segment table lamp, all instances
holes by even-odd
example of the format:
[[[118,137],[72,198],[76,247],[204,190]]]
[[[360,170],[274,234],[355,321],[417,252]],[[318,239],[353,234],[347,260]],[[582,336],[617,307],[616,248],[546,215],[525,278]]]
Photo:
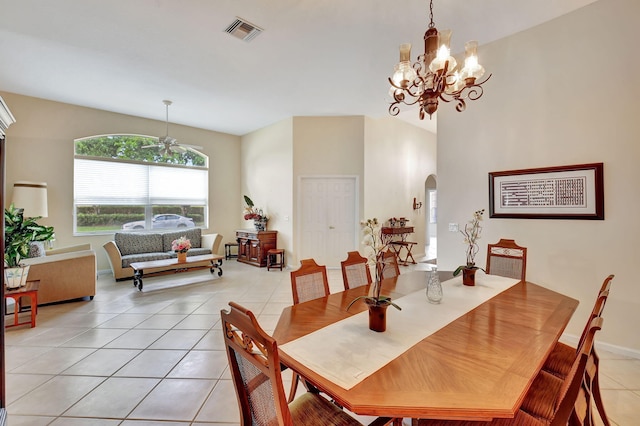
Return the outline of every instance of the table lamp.
[[[16,208],[22,208],[24,217],[48,217],[47,198],[47,183],[42,183],[22,181],[19,181],[14,183],[12,204],[13,203]]]

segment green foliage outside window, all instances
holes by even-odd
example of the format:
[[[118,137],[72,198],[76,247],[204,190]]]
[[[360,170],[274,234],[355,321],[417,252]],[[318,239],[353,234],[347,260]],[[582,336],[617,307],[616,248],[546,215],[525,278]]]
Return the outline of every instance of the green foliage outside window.
[[[153,137],[133,135],[108,135],[77,140],[75,143],[75,151],[76,155],[105,158],[120,159],[167,164],[172,164],[196,166],[206,166],[204,157],[195,151],[188,150],[184,153],[174,152],[170,155],[164,155],[162,150],[156,147],[142,148],[143,146],[158,145],[158,139]]]

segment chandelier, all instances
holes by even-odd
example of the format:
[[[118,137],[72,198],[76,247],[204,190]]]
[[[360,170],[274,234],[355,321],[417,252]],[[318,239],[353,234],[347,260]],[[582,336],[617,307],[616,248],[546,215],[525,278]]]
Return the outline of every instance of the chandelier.
[[[393,76],[388,79],[391,85],[390,94],[393,99],[388,111],[393,117],[400,113],[400,104],[411,105],[420,104],[419,119],[424,119],[426,113],[430,118],[437,109],[440,100],[447,102],[456,101],[456,111],[461,112],[466,108],[466,99],[473,100],[479,99],[483,93],[482,86],[492,75],[479,82],[486,70],[478,63],[477,52],[477,41],[470,41],[465,44],[466,53],[464,67],[457,69],[457,60],[450,55],[450,46],[451,30],[438,31],[435,27],[433,20],[433,0],[430,0],[430,22],[424,36],[425,46],[424,54],[420,55],[415,63],[411,64],[411,44],[400,44],[400,61],[394,68]]]

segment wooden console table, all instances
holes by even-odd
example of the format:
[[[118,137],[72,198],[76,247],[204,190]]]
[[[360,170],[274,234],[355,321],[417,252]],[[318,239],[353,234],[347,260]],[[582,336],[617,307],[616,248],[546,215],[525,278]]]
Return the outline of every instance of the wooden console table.
[[[238,254],[237,261],[260,267],[267,267],[267,251],[277,248],[277,231],[236,230],[236,237],[238,244]]]
[[[414,233],[414,227],[382,227],[381,231],[384,241],[383,242],[387,244],[392,241],[399,238],[401,241],[405,241],[408,234]]]
[[[414,242],[406,241],[407,235],[414,233],[414,227],[382,227],[381,231],[384,244],[388,244],[395,253],[399,263],[400,263],[406,266],[410,263],[414,264],[416,263],[411,252],[416,243]],[[406,252],[403,257],[402,252],[404,248]]]

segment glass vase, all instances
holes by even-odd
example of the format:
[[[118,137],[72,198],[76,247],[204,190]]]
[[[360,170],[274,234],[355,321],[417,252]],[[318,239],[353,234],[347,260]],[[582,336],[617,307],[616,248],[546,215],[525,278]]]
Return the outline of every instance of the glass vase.
[[[429,275],[426,292],[426,295],[429,302],[434,304],[438,304],[441,302],[443,295],[442,286],[440,282],[436,267],[433,267]]]

